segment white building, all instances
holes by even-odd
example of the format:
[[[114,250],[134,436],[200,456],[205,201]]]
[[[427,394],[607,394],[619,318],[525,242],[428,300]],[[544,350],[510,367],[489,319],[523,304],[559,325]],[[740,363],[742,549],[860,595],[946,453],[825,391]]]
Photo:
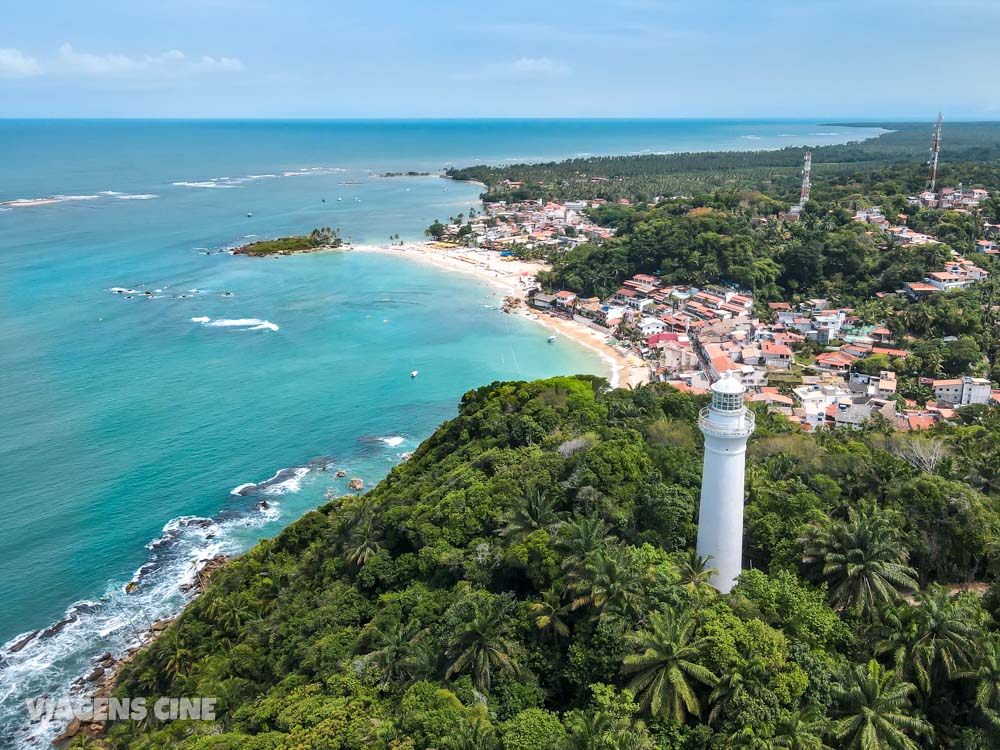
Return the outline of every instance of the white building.
[[[961,378],[933,380],[930,385],[937,401],[944,402],[956,406],[963,406],[973,404],[986,404],[990,402],[991,394],[991,383],[988,379],[965,376]]]
[[[717,571],[710,581],[720,592],[729,593],[742,569],[742,552],[745,464],[745,453],[747,441],[755,427],[755,416],[744,404],[745,387],[735,378],[726,377],[713,384],[711,405],[702,409],[698,423],[704,436],[705,449],[697,542],[697,554],[709,559],[709,566]]]
[[[666,330],[666,325],[663,321],[653,317],[647,316],[641,319],[638,326],[643,336],[647,338],[656,334],[662,333]]]

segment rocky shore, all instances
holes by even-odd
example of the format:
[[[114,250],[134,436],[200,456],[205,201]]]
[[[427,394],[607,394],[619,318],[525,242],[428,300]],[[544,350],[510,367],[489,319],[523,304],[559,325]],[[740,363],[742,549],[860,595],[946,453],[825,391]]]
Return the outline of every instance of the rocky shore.
[[[85,694],[91,699],[110,698],[113,693],[122,670],[141,652],[154,643],[176,617],[155,621],[141,636],[141,642],[132,647],[122,656],[117,658],[109,651],[93,659],[93,671],[71,683],[72,692]],[[74,718],[52,742],[53,746],[59,746],[79,736],[98,740],[103,735],[107,725],[104,721],[84,721]],[[212,575],[224,566],[231,558],[224,555],[219,555],[206,561],[196,573],[195,581],[184,588],[195,597],[203,593]],[[14,647],[20,649],[35,636],[37,631]]]

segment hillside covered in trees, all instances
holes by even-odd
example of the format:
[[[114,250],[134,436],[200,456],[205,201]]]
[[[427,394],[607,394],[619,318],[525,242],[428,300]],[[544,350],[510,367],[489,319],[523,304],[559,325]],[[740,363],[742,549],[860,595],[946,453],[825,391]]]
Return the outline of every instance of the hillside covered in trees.
[[[447,176],[460,180],[474,180],[486,184],[483,200],[574,199],[628,199],[634,202],[647,202],[658,196],[689,195],[710,190],[756,190],[785,201],[798,197],[804,151],[813,152],[813,177],[824,178],[870,172],[887,166],[923,164],[927,160],[931,133],[931,123],[881,123],[889,131],[880,137],[846,144],[811,148],[795,147],[766,151],[700,152],[669,154],[647,154],[576,158],[558,162],[496,166],[481,165],[447,170]],[[980,122],[947,122],[942,149],[942,175],[946,180],[950,165],[975,165],[1000,159],[1000,123]],[[926,168],[900,170],[919,174],[921,180],[926,180]],[[503,181],[524,182],[513,189]],[[878,123],[863,124],[870,128]]]
[[[805,435],[761,412],[749,449],[746,557],[751,565],[731,595],[721,596],[705,583],[711,563],[693,555],[701,461],[696,414],[703,401],[662,385],[610,392],[600,378],[578,375],[528,383],[496,383],[465,394],[460,411],[374,489],[364,495],[335,498],[216,573],[204,594],[122,673],[121,695],[218,696],[218,721],[112,725],[107,747],[240,750],[368,748],[466,750],[778,748],[996,748],[1000,734],[1000,588],[994,583],[1000,551],[1000,409],[963,409],[961,423],[908,437],[878,431]]]
[[[852,304],[870,298],[876,291],[897,291],[905,280],[921,280],[927,271],[940,270],[952,250],[971,254],[984,231],[983,219],[974,215],[908,205],[904,186],[889,180],[864,188],[856,184],[823,186],[828,193],[838,188],[842,196],[809,201],[798,223],[781,222],[778,215],[787,207],[757,192],[716,192],[662,201],[653,207],[605,206],[592,211],[597,221],[616,226],[617,236],[605,241],[584,243],[567,251],[559,250],[549,255],[553,270],[539,278],[550,287],[571,289],[585,295],[609,296],[627,278],[636,273],[655,274],[666,283],[701,286],[713,283],[731,284],[753,292],[760,301],[797,300],[821,296],[841,304]],[[854,208],[879,204],[888,215],[904,214],[907,225],[935,235],[942,243],[902,245],[873,232],[872,227],[853,220]],[[990,197],[983,207],[983,218],[1000,219],[1000,201]],[[995,264],[992,258],[979,254],[975,259],[989,270]]]

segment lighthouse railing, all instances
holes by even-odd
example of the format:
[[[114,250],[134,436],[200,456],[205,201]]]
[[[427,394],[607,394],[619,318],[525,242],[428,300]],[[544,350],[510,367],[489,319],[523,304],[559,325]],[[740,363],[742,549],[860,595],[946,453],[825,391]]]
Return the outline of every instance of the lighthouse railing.
[[[747,437],[755,430],[755,412],[745,408],[739,419],[731,422],[721,422],[712,419],[711,407],[703,407],[699,414],[699,426],[703,433],[721,437]]]

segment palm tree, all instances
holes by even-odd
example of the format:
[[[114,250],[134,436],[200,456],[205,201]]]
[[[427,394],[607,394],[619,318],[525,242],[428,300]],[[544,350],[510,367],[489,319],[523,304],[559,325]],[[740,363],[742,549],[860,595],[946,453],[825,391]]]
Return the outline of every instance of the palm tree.
[[[642,581],[635,568],[622,558],[621,554],[614,548],[606,551],[599,551],[591,568],[582,576],[576,579],[571,586],[578,595],[571,603],[571,610],[586,605],[594,606],[598,618],[621,615],[627,617],[637,612],[643,593]]]
[[[360,568],[381,551],[382,526],[372,516],[367,516],[358,522],[350,532],[348,544],[345,550],[345,558]]]
[[[243,596],[238,594],[226,598],[219,613],[218,622],[221,628],[233,635],[238,635],[243,627],[255,614]]]
[[[181,639],[179,631],[175,630],[172,634],[167,646],[165,669],[171,676],[171,684],[175,684],[179,677],[188,673],[193,655],[192,651],[186,647]]]
[[[474,719],[460,725],[457,730],[449,734],[444,740],[444,747],[448,750],[499,750],[500,742],[495,731],[487,721],[480,719]]]
[[[687,715],[701,716],[701,705],[693,687],[699,683],[710,687],[716,684],[717,678],[711,671],[696,661],[707,646],[707,639],[696,636],[696,623],[687,611],[680,614],[669,610],[665,612],[655,612],[650,615],[649,628],[626,637],[633,651],[624,658],[622,674],[633,675],[628,687],[635,694],[641,709],[663,718],[683,724]]]
[[[881,651],[894,651],[897,671],[905,678],[912,678],[925,696],[929,697],[934,689],[943,682],[963,676],[974,662],[977,651],[977,642],[981,634],[969,609],[940,586],[933,586],[926,591],[918,593],[915,606],[905,608],[899,623],[892,623],[891,636],[880,644]]]
[[[992,639],[984,644],[979,661],[979,667],[975,674],[977,682],[976,693],[976,705],[990,724],[1000,731],[1000,641]]]
[[[562,568],[569,573],[571,579],[576,577],[591,564],[598,552],[615,540],[607,524],[601,518],[574,514],[572,518],[560,527],[560,533],[554,544],[562,556]]]
[[[560,520],[560,516],[555,510],[552,501],[535,485],[529,485],[521,499],[512,510],[505,525],[499,532],[500,536],[508,537],[515,541],[521,540],[535,531],[542,529],[550,529],[556,526]]]
[[[709,582],[710,578],[718,573],[717,569],[709,567],[711,556],[703,557],[699,555],[695,549],[690,549],[680,564],[681,583],[694,597],[707,590],[714,590]]]
[[[840,718],[831,726],[831,734],[845,744],[837,745],[848,750],[880,750],[887,747],[896,750],[919,750],[911,735],[931,734],[932,728],[928,723],[907,713],[910,703],[910,696],[917,690],[912,683],[902,681],[890,670],[884,669],[874,658],[866,665],[852,665],[845,676],[844,683],[835,688],[834,697],[839,707]]]
[[[829,732],[830,722],[818,705],[811,705],[785,715],[777,724],[776,734],[770,742],[772,748],[784,750],[832,750],[823,741],[823,737]]]
[[[482,692],[489,692],[494,668],[517,675],[521,670],[514,660],[515,643],[506,636],[507,626],[495,605],[484,611],[480,601],[475,601],[472,616],[449,638],[447,648],[451,663],[445,674],[446,679],[469,670],[476,688]]]
[[[418,650],[422,633],[418,627],[412,624],[406,626],[396,622],[392,627],[380,632],[380,637],[376,643],[376,648],[362,657],[360,661],[363,666],[375,668],[381,676],[380,685],[384,688],[394,681],[404,682],[414,676],[415,666],[418,659]]]
[[[529,604],[530,611],[535,615],[535,625],[544,633],[551,633],[554,638],[564,637],[570,634],[570,629],[564,619],[571,609],[570,605],[562,603],[560,595],[554,590],[550,589],[542,594],[542,601]]]
[[[723,716],[727,707],[735,701],[745,696],[748,692],[752,693],[754,681],[759,685],[766,681],[768,674],[768,669],[760,660],[755,659],[740,667],[731,669],[716,683],[710,695],[708,700],[712,707],[709,714],[709,723],[713,723]]]
[[[558,746],[558,750],[605,750],[610,747],[619,750],[649,750],[653,747],[644,723],[640,721],[633,725],[631,721],[604,710],[578,711],[567,713],[564,721],[568,734]]]
[[[909,553],[901,546],[894,527],[888,516],[873,506],[851,510],[848,521],[832,521],[822,526],[813,526],[807,533],[803,561],[807,568],[818,568],[819,578],[829,583],[829,597],[832,604],[841,610],[870,621],[878,621],[880,610],[898,599],[900,590],[917,590],[916,572],[905,564]]]
[[[575,711],[568,714],[564,720],[568,733],[559,746],[559,750],[596,750],[607,745],[604,742],[604,736],[614,729],[614,723],[610,715],[602,711]]]

